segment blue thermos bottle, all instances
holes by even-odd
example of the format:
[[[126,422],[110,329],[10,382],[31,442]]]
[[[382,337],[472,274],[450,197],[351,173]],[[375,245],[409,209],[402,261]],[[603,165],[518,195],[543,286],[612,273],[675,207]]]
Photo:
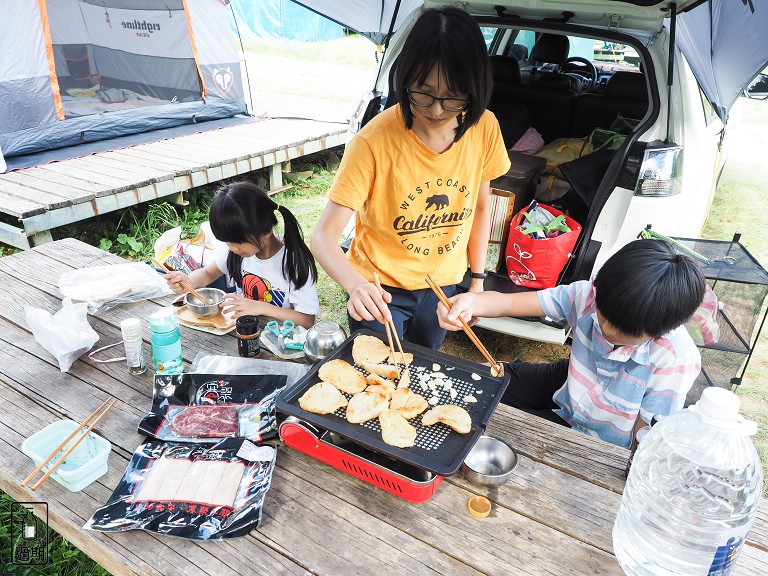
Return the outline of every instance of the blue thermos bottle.
[[[151,346],[155,373],[159,375],[168,374],[179,374],[183,373],[182,351],[180,338],[178,318],[175,309],[171,307],[165,307],[151,314],[149,321],[151,336]]]

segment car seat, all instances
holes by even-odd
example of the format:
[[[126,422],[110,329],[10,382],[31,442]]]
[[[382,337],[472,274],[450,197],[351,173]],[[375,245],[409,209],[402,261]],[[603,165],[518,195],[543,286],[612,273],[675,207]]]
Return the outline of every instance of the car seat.
[[[596,127],[609,128],[619,113],[625,118],[638,120],[644,117],[649,106],[647,81],[645,75],[638,72],[618,71],[607,81],[604,94],[583,94],[576,102],[576,109],[573,119],[573,134],[578,137],[585,137]]]

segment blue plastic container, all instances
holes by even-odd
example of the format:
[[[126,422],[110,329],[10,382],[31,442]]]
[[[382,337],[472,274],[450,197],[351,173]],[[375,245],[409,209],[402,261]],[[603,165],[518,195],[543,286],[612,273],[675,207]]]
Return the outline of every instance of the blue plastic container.
[[[108,457],[111,450],[110,442],[91,432],[53,473],[50,477],[69,490],[75,492],[80,491],[103,475],[108,471]],[[34,461],[36,466],[45,460],[55,448],[77,428],[81,425],[71,420],[61,420],[51,424],[28,438],[23,442],[21,447],[22,451]],[[62,455],[77,441],[81,434],[73,438],[56,457],[51,460],[42,471],[44,473],[57,462]]]
[[[151,314],[149,321],[151,336],[151,346],[155,373],[159,375],[170,374],[183,374],[183,363],[178,318],[176,311],[173,307],[165,307]]]

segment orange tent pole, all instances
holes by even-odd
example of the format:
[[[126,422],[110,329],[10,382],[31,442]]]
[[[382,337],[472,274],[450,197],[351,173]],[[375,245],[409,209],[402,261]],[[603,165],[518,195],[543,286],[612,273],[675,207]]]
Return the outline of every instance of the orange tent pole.
[[[203,100],[205,98],[207,93],[204,78],[199,63],[195,39],[192,26],[187,3],[187,0],[182,0],[183,5],[188,28],[193,55],[201,84]]]
[[[50,27],[45,0],[38,0],[38,4],[46,50],[51,87],[53,92],[54,101],[57,117],[61,120],[65,119],[56,70],[51,36],[50,31]]]

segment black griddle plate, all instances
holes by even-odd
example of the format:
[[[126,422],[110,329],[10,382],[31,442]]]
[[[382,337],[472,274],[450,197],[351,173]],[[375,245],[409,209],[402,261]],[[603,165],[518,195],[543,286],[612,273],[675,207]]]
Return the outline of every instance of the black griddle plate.
[[[435,372],[432,366],[436,363],[457,392],[456,397],[451,399],[448,390],[438,386],[439,404],[454,404],[466,408],[472,420],[472,430],[467,434],[460,434],[441,423],[426,427],[421,424],[421,415],[408,421],[417,428],[416,445],[411,448],[399,448],[383,443],[378,418],[362,424],[351,424],[345,418],[345,407],[329,415],[320,415],[305,411],[298,405],[298,399],[310,387],[320,381],[317,373],[322,364],[335,359],[343,359],[353,365],[352,350],[354,338],[361,334],[373,335],[387,344],[385,336],[369,330],[359,330],[354,333],[330,355],[311,369],[303,378],[284,390],[277,400],[277,410],[298,418],[318,427],[338,434],[343,437],[382,454],[443,476],[455,473],[471,448],[484,432],[490,418],[510,380],[509,373],[498,379],[491,376],[489,367],[403,341],[404,351],[413,353],[414,358],[410,368],[411,390],[422,395],[428,400],[433,396],[433,392],[425,386],[420,386],[420,375]],[[463,402],[466,395],[474,396],[477,402]]]

